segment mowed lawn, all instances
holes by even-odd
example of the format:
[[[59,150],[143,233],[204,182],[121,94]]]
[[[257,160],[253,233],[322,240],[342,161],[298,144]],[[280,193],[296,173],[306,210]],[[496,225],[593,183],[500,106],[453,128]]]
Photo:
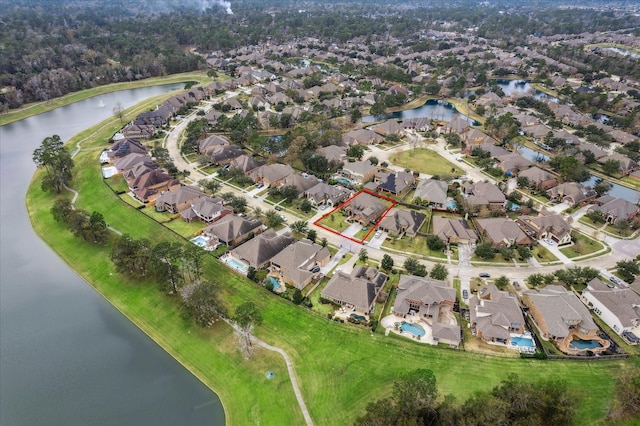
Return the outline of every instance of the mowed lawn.
[[[443,175],[447,174],[462,175],[464,171],[444,158],[434,151],[424,148],[411,149],[395,154],[390,158],[390,162],[395,165],[408,169],[431,175]]]
[[[210,256],[205,256],[205,276],[220,285],[223,297],[230,311],[246,300],[254,302],[262,313],[265,322],[255,330],[258,336],[269,343],[284,349],[292,358],[297,378],[313,420],[318,425],[350,424],[363,413],[368,402],[388,396],[393,382],[399,375],[418,368],[428,368],[434,371],[441,395],[453,394],[460,403],[477,391],[489,391],[510,373],[517,373],[523,380],[558,379],[566,381],[579,402],[576,425],[594,424],[605,416],[611,402],[615,377],[638,369],[637,360],[585,362],[508,359],[473,354],[422,345],[400,337],[383,335],[332,321],[301,306],[294,305],[231,271]],[[39,179],[34,179],[30,187],[27,201],[34,228],[65,260],[113,304],[219,395],[224,405],[228,424],[302,424],[303,420],[291,388],[282,357],[260,349],[251,361],[244,360],[235,347],[234,337],[229,327],[221,322],[206,330],[197,327],[183,317],[181,309],[174,298],[159,293],[154,284],[128,280],[117,274],[108,258],[110,247],[94,247],[75,238],[51,217],[50,208],[53,202],[51,195],[41,192]],[[175,234],[120,200],[102,181],[95,151],[86,151],[76,156],[77,169],[73,187],[80,191],[78,207],[102,213],[112,226],[137,238],[148,238],[153,241],[180,240]],[[266,370],[274,370],[276,379],[270,381],[265,378]],[[113,134],[113,129],[106,125],[103,134]]]

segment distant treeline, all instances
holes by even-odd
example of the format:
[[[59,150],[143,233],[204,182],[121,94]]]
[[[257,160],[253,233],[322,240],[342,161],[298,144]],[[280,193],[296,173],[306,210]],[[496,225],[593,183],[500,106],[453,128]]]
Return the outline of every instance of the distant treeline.
[[[314,37],[324,41],[341,43],[359,36],[366,44],[396,36],[415,51],[432,47],[429,39],[419,36],[421,31],[436,30],[454,31],[463,34],[469,27],[477,27],[477,34],[487,38],[504,40],[507,45],[522,45],[527,35],[592,32],[639,27],[639,18],[629,13],[586,10],[542,10],[505,4],[509,13],[498,14],[496,7],[479,7],[466,1],[423,7],[418,3],[409,2],[399,7],[380,2],[334,2],[312,3],[260,1],[235,1],[229,4],[234,13],[228,15],[226,7],[215,1],[195,1],[117,0],[96,4],[92,2],[57,0],[0,0],[3,15],[0,19],[0,111],[17,108],[26,103],[48,100],[71,92],[104,84],[201,69],[206,66],[203,57],[192,53],[193,49],[203,53],[257,44],[268,39],[272,42],[292,41],[304,37]],[[370,46],[382,54],[383,48]]]

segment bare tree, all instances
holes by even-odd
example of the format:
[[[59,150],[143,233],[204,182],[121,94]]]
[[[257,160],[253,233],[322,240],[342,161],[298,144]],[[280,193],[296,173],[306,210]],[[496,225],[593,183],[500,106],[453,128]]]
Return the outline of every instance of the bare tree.
[[[118,100],[112,110],[114,115],[114,116],[118,117],[121,123],[123,122],[124,114],[124,109],[122,105]]]

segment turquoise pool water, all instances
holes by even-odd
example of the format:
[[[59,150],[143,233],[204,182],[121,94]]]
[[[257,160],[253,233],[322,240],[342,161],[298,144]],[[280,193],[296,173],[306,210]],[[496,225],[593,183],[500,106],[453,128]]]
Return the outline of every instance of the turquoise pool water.
[[[277,290],[280,285],[280,283],[276,278],[272,276],[268,276],[268,278],[269,282],[273,284],[273,289],[274,291]]]
[[[582,350],[593,349],[602,347],[602,346],[598,340],[591,340],[573,339],[569,344],[569,348],[572,349]]]
[[[200,247],[206,247],[208,244],[208,240],[202,236],[198,236],[192,239],[191,240],[191,241]]]
[[[452,200],[448,200],[446,203],[446,208],[450,210],[455,210],[457,209],[457,205],[456,201]]]
[[[248,270],[248,266],[245,264],[232,257],[227,257],[224,261],[227,265],[236,270],[244,274],[246,274]]]
[[[351,183],[348,179],[342,178],[338,178],[335,180],[343,185],[350,185]]]
[[[408,332],[414,335],[415,336],[421,337],[425,335],[425,331],[423,327],[420,326],[420,325],[403,322],[400,328],[400,330]]]
[[[511,340],[511,345],[514,346],[523,347],[527,347],[531,348],[535,347],[534,343],[532,339],[528,337],[512,337]]]

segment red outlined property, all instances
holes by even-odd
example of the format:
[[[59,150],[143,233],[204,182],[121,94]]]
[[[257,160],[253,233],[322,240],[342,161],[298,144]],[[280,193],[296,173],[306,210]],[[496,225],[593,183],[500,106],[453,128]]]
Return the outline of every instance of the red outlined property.
[[[344,202],[339,205],[313,223],[315,225],[323,229],[359,244],[361,244],[366,240],[388,213],[398,202],[394,199],[363,189]],[[346,235],[322,223],[324,220],[342,209],[346,209],[347,217],[346,222],[351,223],[359,223],[364,227],[369,229],[365,236],[361,239],[357,239]],[[390,205],[378,200],[377,199],[383,200],[392,204]]]

